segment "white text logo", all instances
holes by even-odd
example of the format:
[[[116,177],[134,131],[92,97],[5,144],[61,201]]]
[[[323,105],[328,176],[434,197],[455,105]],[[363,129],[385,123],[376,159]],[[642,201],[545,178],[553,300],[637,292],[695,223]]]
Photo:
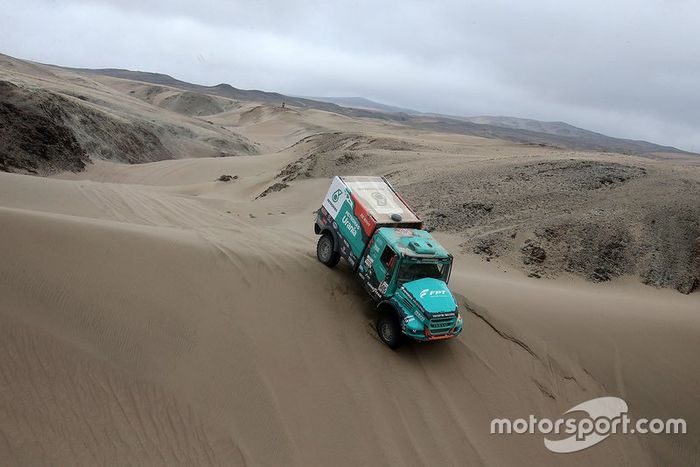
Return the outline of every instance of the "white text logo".
[[[426,296],[433,297],[438,296],[442,296],[446,295],[447,292],[444,290],[434,290],[424,289],[419,294],[420,298],[424,298]]]
[[[640,418],[633,421],[628,414],[628,404],[618,397],[600,397],[579,404],[565,412],[564,416],[555,420],[544,418],[538,418],[533,415],[526,419],[492,419],[490,429],[491,434],[528,434],[540,433],[545,435],[544,444],[547,449],[556,453],[566,453],[577,452],[600,443],[612,434],[661,434],[685,434],[687,430],[686,421],[682,419],[655,419]],[[571,436],[563,438],[555,438],[562,434]]]

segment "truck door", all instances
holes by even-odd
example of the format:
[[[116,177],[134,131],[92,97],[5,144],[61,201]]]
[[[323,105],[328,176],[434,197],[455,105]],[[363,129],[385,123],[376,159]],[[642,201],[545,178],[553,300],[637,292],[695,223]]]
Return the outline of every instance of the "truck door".
[[[387,245],[380,256],[379,261],[376,263],[375,270],[376,279],[380,285],[380,289],[382,288],[382,284],[388,284],[391,280],[394,267],[396,265],[398,257],[394,250],[388,245]],[[386,286],[384,286],[383,295],[386,291]]]
[[[394,250],[388,245],[378,246],[378,248],[371,249],[369,255],[369,261],[365,262],[366,267],[364,276],[366,289],[371,296],[377,300],[383,299],[387,294],[392,280],[395,267],[398,262],[398,256]]]

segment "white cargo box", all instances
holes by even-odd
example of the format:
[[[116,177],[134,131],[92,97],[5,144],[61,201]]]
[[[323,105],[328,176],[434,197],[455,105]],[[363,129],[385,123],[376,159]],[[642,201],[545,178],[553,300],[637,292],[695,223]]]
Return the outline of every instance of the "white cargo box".
[[[421,220],[397,193],[384,177],[372,176],[348,176],[346,177],[334,177],[323,205],[334,220],[342,210],[349,196],[352,201],[354,214],[358,217],[363,225],[367,225],[369,220],[370,224],[383,225],[399,225],[409,227],[420,228],[422,224]],[[367,214],[372,219],[361,219]]]

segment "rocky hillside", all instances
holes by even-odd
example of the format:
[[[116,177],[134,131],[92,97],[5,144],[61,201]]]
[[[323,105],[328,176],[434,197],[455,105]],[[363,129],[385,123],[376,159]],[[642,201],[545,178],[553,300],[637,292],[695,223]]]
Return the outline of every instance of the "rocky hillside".
[[[91,156],[99,158],[131,163],[153,161],[173,158],[172,154],[163,146],[153,126],[143,122],[133,122],[123,121],[82,103],[79,98],[71,98],[47,90],[19,86],[6,81],[0,81],[0,169],[6,171],[16,171],[40,174],[47,174],[62,171],[81,171]]]
[[[361,134],[330,133],[310,137],[299,143],[300,157],[278,173],[280,185],[297,179],[330,177],[334,175],[386,175],[427,223],[428,229],[455,233],[463,238],[462,250],[481,256],[485,261],[503,262],[518,267],[534,278],[573,274],[597,283],[632,274],[648,285],[673,288],[688,294],[700,287],[700,178],[695,170],[681,170],[641,158],[605,154],[534,150],[515,157],[490,157],[486,153],[477,160],[465,162],[460,148],[431,146],[401,139],[371,137]]]
[[[205,117],[230,110],[238,104],[228,99],[165,87],[121,80],[105,83],[82,74],[55,67],[24,61],[0,54],[0,170],[39,174],[51,174],[63,171],[81,171],[92,158],[128,163],[141,163],[177,158],[202,157],[220,157],[255,154],[259,152],[256,143],[227,127],[215,124]]]

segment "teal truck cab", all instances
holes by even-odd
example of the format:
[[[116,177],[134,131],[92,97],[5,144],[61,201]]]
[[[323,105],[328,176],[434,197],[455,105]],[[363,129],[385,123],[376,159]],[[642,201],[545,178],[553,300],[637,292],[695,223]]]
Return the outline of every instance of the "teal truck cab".
[[[441,340],[457,336],[462,330],[463,321],[460,316],[457,304],[447,285],[451,270],[453,258],[428,232],[422,229],[422,222],[384,177],[355,176],[351,177],[335,177],[316,217],[314,231],[320,238],[317,245],[317,259],[327,266],[334,267],[342,257],[347,261],[378,308],[377,332],[381,340],[393,349],[398,348],[406,336],[419,341]]]

